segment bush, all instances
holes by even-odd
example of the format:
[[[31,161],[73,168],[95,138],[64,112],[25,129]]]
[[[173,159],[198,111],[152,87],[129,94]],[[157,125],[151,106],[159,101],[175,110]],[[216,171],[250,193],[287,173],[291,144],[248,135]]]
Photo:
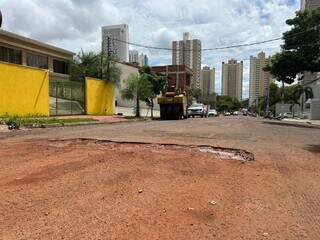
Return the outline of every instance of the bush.
[[[7,125],[10,130],[19,129],[20,129],[21,124],[21,120],[19,118],[15,117],[10,117],[4,120],[4,121],[6,125]]]

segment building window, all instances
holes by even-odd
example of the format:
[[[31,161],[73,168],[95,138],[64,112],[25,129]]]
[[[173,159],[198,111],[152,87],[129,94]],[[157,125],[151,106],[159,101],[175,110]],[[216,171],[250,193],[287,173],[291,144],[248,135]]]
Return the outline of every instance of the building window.
[[[67,62],[59,60],[54,59],[53,62],[53,68],[55,73],[68,74],[69,74],[69,64]]]
[[[13,49],[1,46],[0,47],[0,61],[16,64],[22,64],[22,51],[20,50]]]
[[[40,55],[30,54],[32,53],[27,53],[27,66],[35,67],[44,69],[48,69],[48,57]]]

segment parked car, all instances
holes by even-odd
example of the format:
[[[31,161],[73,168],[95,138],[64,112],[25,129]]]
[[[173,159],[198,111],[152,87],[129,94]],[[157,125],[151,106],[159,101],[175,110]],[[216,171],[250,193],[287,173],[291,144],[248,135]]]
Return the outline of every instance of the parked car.
[[[208,117],[217,117],[218,116],[218,112],[214,109],[210,109],[208,112]]]
[[[238,111],[234,111],[232,114],[232,115],[237,116],[239,115],[239,112]]]
[[[191,105],[188,109],[188,117],[194,117],[198,116],[202,118],[207,117],[207,110],[205,106],[205,105],[198,103],[196,104]]]
[[[231,116],[231,113],[229,112],[224,112],[224,116]]]
[[[287,113],[282,113],[281,116],[283,118],[293,118],[293,113],[291,112],[285,112]]]

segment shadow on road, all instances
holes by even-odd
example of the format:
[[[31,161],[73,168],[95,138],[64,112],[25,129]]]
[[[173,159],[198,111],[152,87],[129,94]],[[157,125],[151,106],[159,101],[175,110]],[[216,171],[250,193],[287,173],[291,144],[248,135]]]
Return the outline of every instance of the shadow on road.
[[[265,124],[281,126],[293,127],[300,128],[307,128],[316,129],[320,129],[320,126],[312,125],[308,125],[301,123],[302,124],[296,123],[287,122],[277,121],[273,121],[275,122],[269,121],[264,121],[261,123]]]
[[[308,145],[305,149],[310,152],[318,154],[320,154],[320,145]]]

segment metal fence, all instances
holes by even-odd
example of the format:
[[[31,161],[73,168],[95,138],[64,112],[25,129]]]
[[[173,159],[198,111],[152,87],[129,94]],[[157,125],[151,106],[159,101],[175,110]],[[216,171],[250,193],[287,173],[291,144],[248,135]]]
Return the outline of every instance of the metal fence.
[[[61,79],[53,77],[50,77],[49,85],[50,107],[50,116],[73,115],[78,115],[85,114],[85,84],[81,82],[69,81],[70,80]]]

